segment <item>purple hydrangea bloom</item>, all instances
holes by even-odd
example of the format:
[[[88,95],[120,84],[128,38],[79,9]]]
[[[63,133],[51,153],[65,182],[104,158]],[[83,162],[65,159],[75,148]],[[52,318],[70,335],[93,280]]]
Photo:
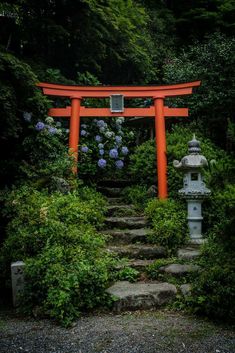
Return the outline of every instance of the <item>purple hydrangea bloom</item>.
[[[105,148],[104,147],[104,146],[101,142],[99,145],[98,143],[98,148],[101,149]]]
[[[32,117],[32,113],[26,112],[24,112],[23,115],[23,117],[26,122],[30,122]]]
[[[102,137],[100,135],[96,135],[95,138],[96,142],[101,142],[102,141]]]
[[[53,127],[50,127],[48,130],[51,135],[53,135],[57,133],[57,129]]]
[[[82,152],[87,153],[89,149],[87,146],[82,146],[81,149]]]
[[[98,120],[97,122],[97,126],[100,128],[105,126],[105,122],[102,120]]]
[[[114,158],[118,158],[118,153],[117,149],[113,148],[115,149],[111,149],[109,152],[109,155],[110,157],[116,159]]]
[[[121,149],[121,151],[123,155],[127,155],[129,152],[128,148],[125,146],[124,145]]]
[[[87,134],[86,130],[81,130],[81,136],[86,136]]]
[[[101,168],[105,168],[107,163],[105,159],[99,159],[98,162],[98,166]]]
[[[104,154],[104,149],[100,149],[99,152],[99,153],[102,157]]]
[[[115,164],[118,169],[122,169],[124,165],[124,162],[121,160],[117,160],[115,163]]]
[[[120,136],[116,136],[115,139],[118,144],[120,144],[122,141],[122,137]]]
[[[45,128],[45,124],[44,123],[39,121],[35,126],[35,129],[38,131],[40,131],[44,129]]]

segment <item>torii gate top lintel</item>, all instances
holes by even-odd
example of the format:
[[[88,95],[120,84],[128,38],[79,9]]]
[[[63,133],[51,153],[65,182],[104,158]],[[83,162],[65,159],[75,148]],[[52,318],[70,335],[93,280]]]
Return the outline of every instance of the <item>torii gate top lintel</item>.
[[[193,87],[200,86],[201,82],[199,81],[195,81],[193,82],[170,85],[154,86],[156,85],[144,86],[100,86],[102,85],[94,86],[81,86],[45,83],[38,83],[37,86],[42,87],[44,94],[58,96],[66,97],[83,98],[103,98],[108,97],[113,94],[121,94],[127,98],[164,97],[192,94]]]
[[[167,167],[166,146],[165,117],[174,116],[188,116],[188,108],[171,108],[164,106],[164,98],[192,94],[193,88],[201,85],[200,81],[170,85],[156,86],[152,85],[148,86],[76,86],[59,84],[43,83],[38,83],[37,86],[42,88],[44,94],[48,95],[71,98],[71,106],[64,108],[53,108],[49,110],[49,115],[56,117],[70,117],[70,128],[69,143],[70,151],[72,152],[76,163],[78,159],[78,150],[80,130],[80,117],[111,117],[122,116],[129,117],[138,116],[155,118],[156,144],[157,167],[158,185],[158,197],[164,200],[167,196]],[[150,98],[154,100],[154,105],[147,108],[124,108],[120,112],[106,108],[87,108],[80,105],[83,98],[105,98],[116,95],[120,95],[126,98]],[[73,169],[73,173],[77,173],[77,164]]]

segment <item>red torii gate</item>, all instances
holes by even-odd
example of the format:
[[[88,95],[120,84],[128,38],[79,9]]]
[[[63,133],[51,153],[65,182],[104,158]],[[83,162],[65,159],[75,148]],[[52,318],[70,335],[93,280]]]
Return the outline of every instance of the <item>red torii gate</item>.
[[[64,108],[53,108],[49,110],[48,115],[54,117],[70,117],[70,124],[69,145],[70,151],[73,153],[76,163],[78,159],[78,150],[80,130],[80,117],[155,117],[156,147],[157,166],[158,184],[158,195],[161,200],[167,198],[167,168],[166,145],[165,118],[174,116],[181,117],[188,117],[188,108],[170,108],[164,105],[164,99],[168,97],[192,94],[193,87],[200,86],[200,81],[187,83],[161,86],[70,86],[58,84],[40,83],[36,85],[43,88],[43,94],[71,98],[71,106]],[[154,105],[147,108],[124,108],[123,112],[113,112],[108,108],[87,108],[80,105],[83,98],[107,98],[113,95],[121,95],[125,98],[150,98],[154,100]],[[77,173],[77,162],[72,172]]]

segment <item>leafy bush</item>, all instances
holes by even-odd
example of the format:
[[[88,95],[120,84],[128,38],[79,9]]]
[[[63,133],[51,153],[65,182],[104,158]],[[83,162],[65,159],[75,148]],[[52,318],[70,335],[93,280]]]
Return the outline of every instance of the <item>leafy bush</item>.
[[[232,322],[234,323],[235,317],[235,310],[234,306],[235,298],[235,265],[234,261],[235,243],[235,235],[234,231],[235,227],[235,187],[230,186],[225,193],[225,194],[230,191],[230,197],[219,198],[225,210],[226,217],[220,218],[220,223],[215,226],[211,231],[208,238],[208,242],[204,246],[199,264],[200,264],[203,270],[199,274],[194,283],[192,292],[192,296],[188,299],[187,303],[194,311],[207,316]]]
[[[113,260],[104,249],[104,239],[94,231],[92,227],[86,225],[81,227],[69,226],[61,236],[49,237],[46,244],[41,253],[34,257],[26,260],[25,276],[26,284],[23,300],[24,307],[27,312],[40,312],[58,320],[58,321],[67,327],[79,314],[81,310],[91,309],[100,304],[107,304],[110,300],[105,291],[111,278],[110,273],[113,266]]]
[[[150,197],[147,192],[148,190],[147,186],[137,185],[132,185],[134,186],[127,187],[123,189],[122,194],[123,198],[129,203],[130,203],[137,207],[135,208],[142,209],[146,206],[146,205]]]
[[[49,308],[49,314],[55,317],[66,325],[80,308],[87,308],[97,304],[102,298],[101,291],[108,279],[108,269],[112,261],[104,252],[104,240],[101,235],[97,234],[94,227],[100,228],[104,219],[105,202],[102,196],[89,188],[80,188],[78,192],[70,193],[66,195],[59,193],[49,194],[27,186],[23,186],[19,188],[5,194],[5,203],[4,214],[9,220],[7,227],[7,236],[0,253],[0,259],[2,271],[1,279],[7,285],[10,276],[9,271],[11,262],[19,260],[26,261],[27,292],[24,296],[25,304],[32,309],[36,305],[42,307],[43,311]],[[53,289],[53,283],[57,283]],[[54,300],[57,296],[58,302]]]
[[[133,268],[127,266],[120,270],[115,274],[115,280],[123,281],[136,282],[138,279],[140,275],[140,272],[137,270]]]
[[[188,232],[186,212],[184,209],[185,207],[179,202],[171,200],[162,200],[154,199],[149,202],[145,210],[145,214],[150,221],[153,229],[149,236],[149,241],[153,243],[157,243],[167,247],[170,251],[174,251],[177,247],[185,242]]]

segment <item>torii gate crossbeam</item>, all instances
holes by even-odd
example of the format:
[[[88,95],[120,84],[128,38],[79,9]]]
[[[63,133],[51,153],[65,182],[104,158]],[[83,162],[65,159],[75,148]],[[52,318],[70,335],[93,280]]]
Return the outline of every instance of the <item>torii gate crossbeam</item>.
[[[157,86],[70,86],[46,83],[40,83],[36,85],[42,88],[44,94],[48,95],[71,98],[71,106],[64,108],[54,108],[50,109],[48,115],[55,117],[66,117],[70,118],[70,123],[69,146],[70,150],[73,154],[76,164],[73,169],[73,173],[77,173],[78,150],[80,130],[80,117],[118,117],[122,116],[127,117],[153,117],[155,120],[156,142],[157,171],[158,181],[158,195],[161,200],[167,198],[167,168],[166,145],[165,117],[175,116],[179,117],[184,116],[188,116],[188,108],[170,108],[164,105],[164,98],[192,94],[193,87],[198,87],[202,83],[198,80],[193,82],[173,85]],[[83,98],[107,98],[115,94],[120,94],[127,98],[150,98],[154,100],[154,105],[148,108],[125,108],[123,112],[113,113],[109,108],[87,108],[80,105]]]

